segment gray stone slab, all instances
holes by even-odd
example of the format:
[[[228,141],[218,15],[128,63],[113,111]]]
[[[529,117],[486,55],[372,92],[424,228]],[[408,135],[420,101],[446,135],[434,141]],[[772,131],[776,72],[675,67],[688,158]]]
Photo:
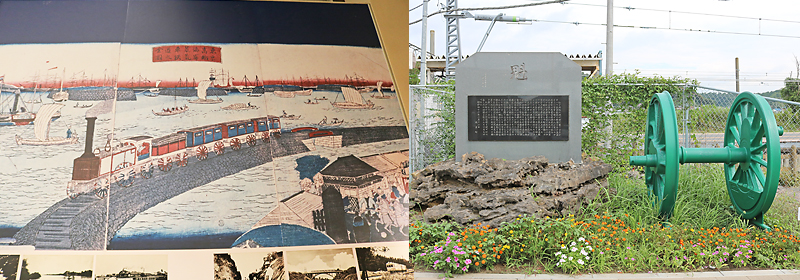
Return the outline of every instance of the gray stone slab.
[[[499,158],[514,160],[532,156],[544,156],[551,162],[581,161],[581,67],[560,53],[508,52],[510,53],[478,53],[459,63],[456,72],[456,159],[460,160],[461,155],[474,151],[483,154],[488,158]],[[470,97],[473,98],[473,109],[481,107],[481,110],[469,110]],[[475,139],[506,139],[500,141],[470,140]],[[553,102],[564,98],[568,99],[563,102]]]

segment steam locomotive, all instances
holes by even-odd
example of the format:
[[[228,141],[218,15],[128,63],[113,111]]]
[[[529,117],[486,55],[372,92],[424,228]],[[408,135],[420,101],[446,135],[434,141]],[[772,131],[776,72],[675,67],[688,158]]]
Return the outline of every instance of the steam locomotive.
[[[268,142],[271,135],[280,134],[281,128],[279,116],[268,115],[264,117],[226,122],[183,130],[164,136],[156,138],[149,136],[135,136],[122,139],[118,145],[112,146],[109,140],[104,149],[96,148],[92,151],[95,117],[87,117],[87,126],[85,150],[83,154],[74,160],[72,177],[67,186],[67,196],[73,199],[83,194],[93,194],[101,199],[105,198],[112,183],[125,187],[131,187],[136,176],[146,179],[151,178],[156,168],[166,173],[176,166],[187,166],[190,156],[202,161],[207,159],[211,152],[221,156],[227,148],[238,151],[244,145],[255,146],[259,139],[264,142]]]

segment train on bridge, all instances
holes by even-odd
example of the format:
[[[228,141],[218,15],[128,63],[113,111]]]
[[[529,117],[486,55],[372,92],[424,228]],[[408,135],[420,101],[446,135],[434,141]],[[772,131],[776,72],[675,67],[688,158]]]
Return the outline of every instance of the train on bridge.
[[[260,141],[268,142],[271,136],[281,132],[280,117],[269,115],[264,117],[233,121],[180,130],[174,133],[156,138],[149,136],[135,136],[122,139],[118,145],[111,145],[110,139],[103,149],[98,148],[92,149],[95,117],[87,117],[87,136],[84,154],[74,160],[72,177],[67,186],[67,196],[74,199],[83,194],[93,194],[101,199],[105,197],[111,184],[115,183],[122,187],[130,187],[137,176],[146,179],[151,178],[156,168],[165,172],[170,171],[175,166],[187,166],[190,157],[194,157],[200,161],[207,159],[212,152],[218,155],[224,154],[226,149],[239,150],[245,145],[254,146]]]

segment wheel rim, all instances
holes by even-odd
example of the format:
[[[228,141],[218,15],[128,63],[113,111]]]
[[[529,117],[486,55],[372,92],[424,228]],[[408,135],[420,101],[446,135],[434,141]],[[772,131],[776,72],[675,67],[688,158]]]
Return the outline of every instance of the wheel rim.
[[[644,148],[645,155],[657,157],[657,164],[651,167],[645,166],[645,181],[649,191],[655,198],[654,205],[658,206],[660,215],[664,218],[670,218],[676,200],[679,165],[678,156],[677,122],[672,98],[668,92],[657,93],[652,99],[648,111]]]
[[[748,92],[744,92],[737,97],[731,107],[724,136],[725,147],[740,148],[745,148],[749,156],[747,162],[724,164],[725,175],[729,196],[736,211],[746,219],[750,219],[765,213],[770,207],[776,194],[780,168],[780,146],[777,129],[777,125],[771,108],[765,99]]]

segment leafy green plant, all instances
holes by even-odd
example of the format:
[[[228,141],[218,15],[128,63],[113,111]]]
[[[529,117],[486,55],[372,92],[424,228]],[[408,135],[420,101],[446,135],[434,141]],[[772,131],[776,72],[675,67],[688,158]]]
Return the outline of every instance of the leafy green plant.
[[[582,116],[588,119],[588,123],[582,128],[582,151],[591,157],[597,157],[617,168],[629,168],[628,159],[635,150],[639,150],[642,145],[644,130],[643,125],[646,119],[649,102],[653,94],[665,91],[677,96],[694,93],[694,88],[681,86],[684,84],[698,84],[695,80],[686,79],[678,77],[667,78],[663,77],[640,77],[638,72],[596,77],[584,79],[582,83]]]

